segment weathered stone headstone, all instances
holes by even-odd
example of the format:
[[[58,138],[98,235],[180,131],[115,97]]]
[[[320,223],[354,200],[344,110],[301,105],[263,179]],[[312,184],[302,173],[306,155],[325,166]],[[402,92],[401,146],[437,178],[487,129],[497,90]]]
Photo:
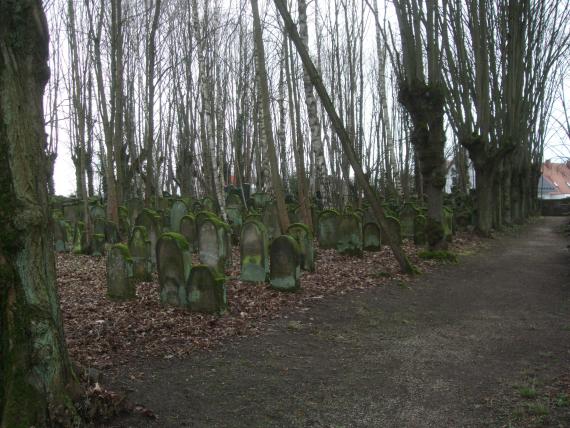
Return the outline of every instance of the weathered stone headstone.
[[[105,253],[105,242],[106,244],[105,235],[103,234],[99,234],[97,233],[92,235],[91,244],[91,254],[94,256],[103,256]]]
[[[191,270],[191,255],[188,244],[182,235],[172,232],[161,234],[157,244],[157,265],[160,288],[160,301],[164,304],[182,307],[187,307],[188,304],[187,299],[186,286]]]
[[[346,213],[338,217],[337,240],[336,249],[341,254],[356,256],[362,256],[363,249],[362,228],[360,219],[355,213]]]
[[[323,249],[332,249],[336,247],[338,236],[338,225],[339,215],[336,210],[325,210],[320,213],[318,220],[318,224],[317,228],[318,234],[319,246]]]
[[[170,230],[174,232],[180,233],[180,223],[182,218],[190,212],[185,202],[181,200],[175,200],[170,209]]]
[[[427,242],[426,227],[427,221],[425,216],[420,214],[415,217],[414,222],[414,244],[418,246],[425,245]]]
[[[239,191],[235,190],[232,190],[228,195],[226,198],[226,207],[231,207],[240,208],[240,210],[243,206],[243,204]]]
[[[204,210],[200,201],[196,200],[197,201],[193,201],[192,206],[191,204],[192,212],[196,214]]]
[[[107,243],[111,244],[115,244],[120,242],[121,241],[118,228],[116,224],[112,222],[108,221],[105,224],[104,232],[105,238]]]
[[[315,256],[313,242],[313,236],[307,225],[300,223],[294,223],[289,226],[287,233],[293,237],[297,242],[299,246],[301,261],[300,259],[301,268],[306,271],[314,272],[315,268]]]
[[[106,217],[106,213],[105,210],[101,205],[97,204],[93,205],[89,208],[91,217],[91,219],[95,221],[97,219],[103,219],[103,221]]]
[[[109,298],[119,300],[132,299],[136,297],[136,292],[135,283],[133,279],[133,271],[132,260],[130,256],[128,248],[123,244],[115,244],[110,248],[107,258],[106,278],[107,286],[107,294]]]
[[[54,240],[55,252],[64,252],[68,251],[68,243],[69,239],[68,234],[68,229],[69,227],[66,221],[62,219],[53,219],[53,226]]]
[[[217,204],[211,197],[207,196],[202,199],[202,204],[203,210],[213,212],[217,212]]]
[[[199,256],[201,263],[216,269],[220,272],[224,272],[227,260],[231,255],[227,255],[228,249],[228,226],[216,218],[211,217],[203,220],[199,228]]]
[[[188,306],[191,311],[198,312],[223,314],[227,309],[227,297],[226,288],[224,284],[225,279],[224,275],[209,266],[203,265],[199,265],[192,268],[186,289]]]
[[[63,213],[65,220],[74,225],[77,221],[81,221],[83,217],[83,212],[82,205],[81,201],[76,200],[72,200],[63,204]]]
[[[255,220],[249,220],[243,225],[240,242],[240,255],[241,259],[240,280],[254,282],[266,282],[269,272],[269,254],[267,232],[264,225],[260,222]]]
[[[119,235],[122,239],[126,239],[129,235],[131,227],[130,219],[129,215],[128,210],[125,206],[120,206],[119,209],[119,226],[118,224]]]
[[[73,253],[78,254],[84,254],[87,250],[86,245],[85,226],[83,222],[76,222],[74,228],[72,249]]]
[[[160,221],[155,212],[151,210],[147,209],[143,209],[136,219],[135,224],[137,226],[143,226],[146,231],[148,239],[151,243],[151,260],[154,266],[157,262],[156,247],[158,239],[161,233]]]
[[[380,228],[377,223],[373,222],[369,222],[364,225],[363,232],[364,244],[363,246],[365,251],[379,251],[381,248],[381,233]]]
[[[272,242],[270,250],[270,283],[272,288],[281,291],[294,291],[300,288],[300,254],[299,247],[296,240],[292,236],[286,235],[281,235]]]
[[[412,239],[414,235],[414,221],[419,212],[412,204],[408,203],[401,208],[399,219],[400,221],[402,239],[403,238]]]
[[[147,236],[146,229],[142,226],[135,226],[128,243],[133,266],[133,277],[136,282],[150,281],[152,278],[151,273],[153,268],[151,258],[151,244]]]
[[[242,210],[241,206],[228,206],[226,209],[227,219],[228,217],[228,222],[232,230],[232,238],[236,243],[241,233],[241,229],[243,225],[242,214]]]
[[[262,192],[256,192],[251,195],[251,199],[253,203],[254,208],[259,210],[263,210],[270,200],[270,196],[266,193]]]
[[[269,241],[271,241],[277,236],[281,235],[281,230],[279,222],[279,215],[277,206],[276,202],[268,202],[265,207],[262,214],[262,221],[267,231]]]
[[[105,235],[106,222],[105,218],[100,217],[96,217],[93,221],[93,231],[96,235],[97,234]]]
[[[144,203],[141,199],[135,198],[131,198],[133,199],[128,200],[126,205],[128,210],[129,218],[129,225],[135,225],[137,219],[140,214],[144,209]]]
[[[385,216],[389,228],[392,230],[397,240],[397,244],[401,244],[402,242],[400,226],[400,223],[398,219],[392,216]],[[381,242],[388,244],[390,243],[387,233],[381,228]]]
[[[184,236],[188,243],[192,252],[196,252],[198,245],[197,232],[195,216],[192,214],[188,214],[181,218],[180,225],[180,233]]]

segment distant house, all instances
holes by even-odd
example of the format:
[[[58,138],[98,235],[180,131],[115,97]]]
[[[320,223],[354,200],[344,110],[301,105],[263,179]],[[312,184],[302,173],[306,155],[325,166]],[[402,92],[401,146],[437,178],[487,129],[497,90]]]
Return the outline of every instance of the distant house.
[[[539,199],[546,200],[570,198],[570,160],[565,163],[552,163],[549,159],[542,164],[542,174],[539,180],[538,187],[538,195]]]

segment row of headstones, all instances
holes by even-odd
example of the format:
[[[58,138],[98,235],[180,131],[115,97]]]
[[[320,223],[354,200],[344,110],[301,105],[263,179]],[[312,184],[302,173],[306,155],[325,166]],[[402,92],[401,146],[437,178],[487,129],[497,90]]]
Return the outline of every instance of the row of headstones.
[[[381,249],[382,243],[388,242],[388,235],[370,215],[363,215],[357,212],[346,212],[342,214],[335,210],[324,210],[319,214],[317,226],[317,234],[320,247],[324,249],[335,249],[342,254],[362,256],[363,250],[370,251],[377,251]],[[427,217],[419,210],[415,208],[402,210],[400,214],[400,219],[390,215],[385,216],[387,223],[399,243],[405,238],[413,240],[414,244],[419,246],[427,244]],[[444,236],[450,241],[453,233],[453,213],[448,208],[444,208]]]

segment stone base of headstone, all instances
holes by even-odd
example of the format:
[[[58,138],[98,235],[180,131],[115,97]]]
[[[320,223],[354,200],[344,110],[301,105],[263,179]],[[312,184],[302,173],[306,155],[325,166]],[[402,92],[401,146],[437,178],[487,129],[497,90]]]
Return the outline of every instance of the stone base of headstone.
[[[225,279],[224,275],[205,265],[199,265],[192,268],[186,289],[188,306],[191,311],[196,312],[212,313],[223,314],[227,309],[227,299],[226,288],[224,284]]]

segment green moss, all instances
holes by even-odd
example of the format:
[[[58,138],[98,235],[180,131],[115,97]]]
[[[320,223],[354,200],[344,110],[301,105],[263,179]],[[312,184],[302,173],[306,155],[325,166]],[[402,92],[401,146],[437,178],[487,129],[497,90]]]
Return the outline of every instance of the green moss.
[[[436,260],[443,262],[450,263],[458,263],[458,258],[456,254],[451,252],[442,250],[436,251],[424,251],[419,253],[418,256],[423,259]]]
[[[293,233],[295,229],[302,229],[307,235],[311,240],[312,238],[312,234],[309,228],[306,224],[300,223],[293,223],[288,227],[287,232],[288,234],[292,234],[292,231]]]
[[[124,244],[120,243],[119,243],[112,246],[112,250],[116,249],[120,251],[124,259],[128,261],[132,261],[131,255],[128,246]]]
[[[183,251],[189,251],[190,249],[189,245],[187,241],[184,236],[178,233],[174,232],[166,232],[166,233],[161,234],[160,239],[167,239],[175,241],[178,247]]]

